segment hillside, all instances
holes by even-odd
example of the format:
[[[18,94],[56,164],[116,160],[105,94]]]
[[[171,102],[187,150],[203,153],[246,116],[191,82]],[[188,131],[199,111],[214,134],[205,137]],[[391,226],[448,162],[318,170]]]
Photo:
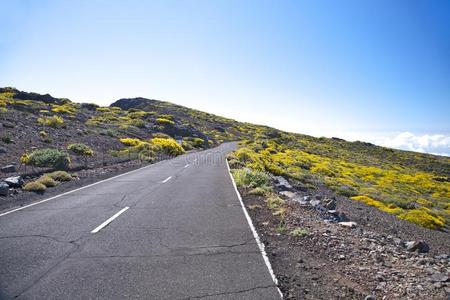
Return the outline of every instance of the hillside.
[[[15,170],[5,174],[9,176],[20,174],[40,174],[48,167],[36,165],[27,167],[22,155],[30,154],[37,149],[52,148],[70,153],[72,169],[94,168],[120,162],[137,160],[152,162],[163,157],[180,154],[184,151],[211,147],[225,141],[240,140],[242,147],[235,153],[232,162],[235,168],[248,168],[254,172],[260,171],[283,176],[294,183],[310,188],[323,184],[338,194],[370,205],[401,218],[432,229],[444,229],[450,221],[450,158],[385,148],[362,142],[349,142],[339,139],[320,138],[285,132],[268,127],[240,122],[166,102],[142,98],[122,99],[116,101],[109,107],[99,107],[94,104],[78,103],[45,95],[24,92],[11,88],[1,88],[0,93],[0,114],[1,131],[0,162],[2,167],[13,164]],[[82,143],[92,150],[91,155],[79,155],[67,149],[69,145]],[[183,149],[171,148],[174,142],[171,138],[181,141]]]
[[[364,299],[386,298],[391,299],[444,299],[450,292],[449,271],[450,236],[448,232],[450,221],[450,158],[385,148],[362,142],[348,142],[338,138],[317,138],[300,134],[285,132],[269,127],[240,122],[166,102],[142,98],[120,99],[105,107],[6,88],[1,88],[0,94],[0,210],[19,206],[94,182],[191,151],[214,147],[226,141],[239,141],[239,148],[228,155],[229,164],[243,201],[264,244],[285,299]]]

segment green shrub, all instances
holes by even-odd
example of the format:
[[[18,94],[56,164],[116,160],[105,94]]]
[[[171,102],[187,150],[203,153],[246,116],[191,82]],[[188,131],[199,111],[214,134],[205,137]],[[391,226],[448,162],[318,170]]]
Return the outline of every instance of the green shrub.
[[[72,180],[72,176],[68,173],[64,171],[57,171],[53,172],[46,174],[45,175],[53,179],[54,180],[62,182],[70,181]]]
[[[6,135],[4,137],[3,135],[1,139],[5,144],[9,144],[13,142],[13,140],[10,136]]]
[[[82,143],[74,143],[76,144],[71,144],[67,146],[67,150],[77,155],[84,156],[92,156],[94,155],[94,151],[88,146]]]
[[[62,152],[56,149],[47,148],[45,149],[41,149],[33,151],[28,157],[26,164],[37,167],[45,167],[57,169],[67,169],[70,164],[70,159],[67,153]]]
[[[290,232],[290,235],[296,237],[302,237],[307,236],[311,233],[307,230],[302,228],[296,228]]]
[[[272,188],[268,186],[263,185],[263,186],[256,187],[249,191],[248,194],[255,195],[264,195],[268,194],[272,192]]]
[[[235,180],[237,186],[240,187],[248,187],[253,188],[265,186],[268,186],[269,182],[269,177],[266,173],[258,171],[251,170],[246,168],[242,169],[240,169],[232,170],[232,173]]]
[[[46,186],[47,187],[53,187],[57,185],[57,183],[54,179],[47,175],[43,175],[35,182],[40,183]]]
[[[46,190],[46,186],[40,182],[34,181],[26,184],[25,185],[23,188],[23,190],[28,191],[39,192],[43,192]]]

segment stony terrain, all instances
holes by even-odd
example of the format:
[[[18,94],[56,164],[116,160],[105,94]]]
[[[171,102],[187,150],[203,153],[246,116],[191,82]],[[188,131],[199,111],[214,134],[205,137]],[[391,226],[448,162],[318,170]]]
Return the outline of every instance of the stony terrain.
[[[112,103],[110,107],[99,107],[94,104],[78,103],[50,96],[24,92],[11,88],[0,88],[0,210],[18,206],[71,189],[189,151],[195,151],[216,146],[225,141],[241,141],[240,148],[229,158],[233,169],[248,170],[249,176],[270,178],[270,186],[259,182],[240,187],[246,205],[263,240],[286,299],[447,299],[450,292],[449,274],[450,244],[449,224],[450,218],[450,159],[446,157],[389,149],[362,142],[351,143],[338,139],[319,138],[285,132],[263,126],[240,122],[162,101],[142,98],[121,99]],[[36,150],[53,149],[69,154],[68,145],[81,142],[92,150],[92,155],[81,157],[70,153],[71,164],[65,169],[73,178],[68,182],[54,182],[55,186],[38,193],[24,191],[22,186],[55,169],[27,165],[22,157]],[[170,146],[169,151],[159,152],[162,148],[151,143],[155,138]],[[261,189],[256,193],[249,193],[256,188]],[[174,146],[178,152],[170,152]],[[270,198],[277,200],[271,204]]]
[[[313,189],[299,188],[290,184],[283,177],[274,177],[273,182],[276,186],[276,191],[286,200],[282,205],[282,215],[270,209],[264,196],[250,195],[247,189],[241,189],[245,204],[257,228],[286,299],[447,299],[450,294],[450,237],[447,232],[429,230],[398,219],[373,207],[338,196],[324,186]]]

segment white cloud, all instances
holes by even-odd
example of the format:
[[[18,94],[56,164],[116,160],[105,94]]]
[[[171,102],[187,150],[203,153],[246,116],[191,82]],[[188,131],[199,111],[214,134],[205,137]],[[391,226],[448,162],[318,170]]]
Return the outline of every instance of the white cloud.
[[[316,136],[339,137],[351,141],[360,141],[369,142],[378,145],[391,148],[432,154],[446,156],[450,156],[450,134],[416,134],[409,132],[367,132],[347,131],[345,132],[327,132],[324,134],[312,134]]]
[[[382,146],[399,149],[414,151],[419,152],[430,153],[440,155],[450,156],[450,136],[442,134],[431,134],[417,135],[410,132],[403,132],[401,133],[395,134],[382,138],[378,139],[374,142]]]

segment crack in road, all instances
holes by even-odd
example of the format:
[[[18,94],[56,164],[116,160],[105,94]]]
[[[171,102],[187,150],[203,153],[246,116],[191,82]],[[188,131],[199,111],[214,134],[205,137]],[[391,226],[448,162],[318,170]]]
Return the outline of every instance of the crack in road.
[[[253,291],[260,289],[276,288],[277,287],[273,284],[271,285],[263,286],[259,286],[252,288],[241,290],[235,291],[225,292],[210,294],[206,294],[198,296],[190,296],[186,298],[181,298],[180,300],[199,299],[210,297],[220,296],[227,295],[233,295],[250,292]]]

